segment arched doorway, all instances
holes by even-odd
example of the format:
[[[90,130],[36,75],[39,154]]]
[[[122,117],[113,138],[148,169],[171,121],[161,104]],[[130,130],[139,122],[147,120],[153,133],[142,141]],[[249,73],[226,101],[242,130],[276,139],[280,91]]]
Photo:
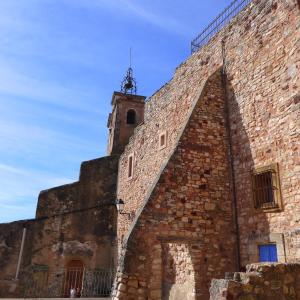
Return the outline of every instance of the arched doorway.
[[[67,297],[68,298],[72,296],[74,297],[78,297],[81,295],[83,283],[84,275],[84,267],[85,269],[83,262],[80,260],[70,260],[66,266],[64,277],[63,288],[63,297]],[[75,289],[75,291],[71,292],[72,289]]]

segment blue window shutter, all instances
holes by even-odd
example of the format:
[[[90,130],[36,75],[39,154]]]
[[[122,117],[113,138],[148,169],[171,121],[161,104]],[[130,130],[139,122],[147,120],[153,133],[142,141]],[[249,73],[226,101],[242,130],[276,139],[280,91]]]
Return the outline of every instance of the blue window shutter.
[[[277,248],[275,244],[271,245],[268,246],[270,246],[269,249],[269,258],[270,260],[268,261],[273,262],[278,262],[277,252]]]
[[[278,260],[277,253],[277,249],[276,244],[270,244],[266,245],[260,245],[259,248],[259,261],[262,262],[277,262]]]
[[[269,252],[268,245],[260,245],[259,248],[259,262],[268,262],[269,260]]]

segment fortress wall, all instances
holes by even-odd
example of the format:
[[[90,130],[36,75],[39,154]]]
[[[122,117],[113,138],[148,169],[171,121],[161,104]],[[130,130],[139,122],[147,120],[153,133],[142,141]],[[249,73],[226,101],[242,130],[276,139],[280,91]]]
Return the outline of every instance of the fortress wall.
[[[118,197],[124,199],[126,212],[137,212],[149,196],[159,172],[163,168],[175,146],[183,125],[206,78],[222,65],[221,48],[221,40],[225,38],[226,52],[226,62],[230,101],[230,119],[232,131],[235,173],[237,184],[238,211],[240,219],[243,266],[254,259],[254,254],[249,253],[249,246],[257,248],[257,242],[270,238],[270,234],[287,230],[292,240],[297,233],[298,211],[294,204],[299,200],[297,185],[299,185],[299,171],[295,165],[299,163],[296,144],[299,139],[298,107],[299,79],[299,11],[296,0],[284,0],[278,1],[264,0],[262,1],[253,1],[248,8],[239,14],[229,25],[213,38],[211,42],[178,67],[172,80],[151,97],[145,108],[145,123],[138,127],[120,159],[118,185]],[[252,169],[273,162],[279,163],[283,199],[285,203],[284,213],[253,213],[253,205],[250,184]],[[118,227],[120,241],[127,232],[131,222],[126,215],[119,216]],[[159,132],[167,131],[168,139],[166,148],[159,150],[158,145]],[[127,178],[129,154],[134,154],[134,172],[132,180]],[[290,245],[291,256],[296,254]],[[278,234],[275,239],[280,239]]]
[[[258,261],[258,245],[271,242],[277,243],[278,258],[280,262],[300,260],[299,236],[300,220],[299,194],[300,178],[300,154],[299,150],[300,132],[300,32],[300,12],[295,1],[274,1],[269,11],[261,20],[259,24],[253,22],[245,25],[248,33],[234,48],[229,47],[227,51],[228,59],[230,118],[232,133],[234,168],[235,172],[239,222],[241,237],[242,266]],[[274,164],[278,164],[283,206],[283,210],[275,212],[255,210],[253,200],[251,175],[254,169]],[[238,39],[235,34],[227,37],[229,44]],[[237,69],[237,64],[243,67]]]
[[[209,75],[222,65],[221,48],[221,40],[225,37],[228,99],[233,151],[234,172],[236,180],[236,186],[241,244],[242,265],[258,260],[258,247],[260,243],[277,242],[279,260],[293,260],[300,257],[297,240],[299,217],[299,193],[299,145],[299,63],[300,13],[296,0],[276,0],[255,1],[228,26],[213,38],[209,44],[193,55],[177,69],[173,79],[155,94],[146,105],[145,123],[137,128],[120,160],[118,186],[118,197],[125,201],[127,212],[136,212],[137,216],[133,223],[125,216],[119,216],[118,229],[120,240],[128,233],[120,260],[120,271],[117,278],[119,284],[116,299],[138,299],[133,294],[140,291],[139,299],[147,299],[143,294],[145,289],[149,292],[148,299],[161,299],[162,278],[156,274],[157,280],[148,282],[147,276],[155,273],[165,265],[159,260],[162,250],[161,246],[155,241],[163,230],[158,224],[164,224],[164,214],[156,216],[154,212],[163,208],[157,202],[168,203],[170,197],[181,185],[177,177],[182,174],[176,170],[185,167],[185,161],[176,160],[172,161],[171,155],[197,97]],[[254,211],[251,187],[251,176],[254,169],[271,163],[279,163],[279,168],[284,209],[281,213]],[[158,150],[158,132],[168,131],[168,146],[162,150]],[[128,156],[133,153],[135,157],[133,179],[127,180],[127,164]],[[188,199],[194,211],[205,202],[205,197],[200,197],[199,202],[193,203],[195,195]],[[138,263],[138,251],[148,253],[157,258],[141,257]],[[209,140],[209,131],[199,131],[200,136]],[[203,267],[202,261],[196,261],[192,268]],[[200,220],[206,210],[196,213],[196,219]],[[190,299],[208,299],[207,295],[194,297],[192,294]],[[172,172],[171,180],[164,180],[165,173]],[[196,277],[195,284],[202,284],[201,277]],[[200,223],[198,227],[200,231],[206,226]],[[180,202],[175,196],[173,205]],[[208,202],[214,202],[212,197],[208,197]],[[186,157],[186,162],[190,162],[191,157]],[[213,220],[224,220],[221,216]],[[187,183],[181,178],[182,186]],[[181,254],[187,259],[189,254]],[[169,220],[170,228],[173,220]],[[285,241],[281,239],[285,233]],[[227,241],[226,234],[223,241]]]
[[[115,198],[116,183],[118,164],[118,156],[110,156],[84,162],[81,165],[79,181],[69,184],[52,188],[44,191],[41,191],[39,196],[36,214],[37,218],[70,212],[72,211],[85,209],[87,208],[114,202]]]
[[[23,229],[24,227],[28,227],[31,222],[30,220],[22,220],[20,221],[0,224],[0,287],[0,298],[9,297],[18,297],[20,292],[19,280],[15,280],[19,256],[21,248]],[[20,271],[22,272],[22,266],[24,266],[31,258],[26,256],[27,252],[26,249],[27,245],[25,244]],[[20,272],[18,277],[19,279],[22,273]]]
[[[98,269],[113,270],[115,262],[116,214],[115,196],[118,168],[118,156],[111,156],[84,162],[81,166],[79,182],[54,188],[40,193],[37,209],[37,219],[27,220],[5,224],[0,224],[0,297],[17,297],[30,296],[31,288],[35,288],[30,280],[34,271],[42,280],[46,273],[48,279],[49,295],[55,297],[62,296],[61,292],[63,280],[63,270],[71,260],[81,260],[87,269]],[[27,229],[20,277],[21,281],[12,281],[15,275],[21,242],[23,226]],[[37,270],[46,270],[45,274]]]
[[[192,108],[207,78],[217,70],[222,64],[222,49],[221,41],[224,36],[224,30],[217,34],[209,44],[193,55],[178,67],[174,75],[173,79],[164,86],[155,94],[150,98],[145,107],[145,122],[135,130],[135,132],[120,159],[118,183],[118,197],[123,199],[126,204],[125,208],[128,212],[137,210],[141,205],[149,193],[157,175],[169,157],[176,144],[178,138],[189,112]],[[247,17],[254,22],[261,17],[252,4],[233,24],[230,28],[227,28],[227,35],[235,34],[235,38],[232,42],[234,46],[246,35],[250,33],[240,29],[239,21],[244,29],[244,18]],[[167,131],[167,147],[161,150],[158,149],[158,144],[159,132]],[[132,180],[128,180],[128,156],[134,152],[134,172]],[[119,221],[120,236],[124,235],[127,231],[130,222],[124,217],[120,216]],[[238,64],[233,66],[242,73],[244,66]],[[227,45],[228,49],[232,47],[231,45]],[[255,26],[263,26],[260,23]]]
[[[235,238],[233,226],[229,174],[227,151],[228,143],[226,127],[225,106],[225,91],[220,70],[208,79],[181,137],[176,149],[162,173],[129,238],[123,253],[125,259],[119,270],[116,299],[166,299],[175,300],[208,299],[210,282],[213,277],[222,278],[225,270],[233,271],[235,263]]]
[[[37,210],[37,217],[42,219],[37,221],[31,229],[35,232],[32,247],[32,263],[40,265],[48,265],[52,273],[63,268],[70,259],[82,259],[87,268],[104,268],[108,269],[112,267],[114,251],[113,249],[116,232],[116,208],[114,204],[118,163],[118,157],[111,156],[93,160],[82,163],[80,173],[79,181],[70,185],[62,186],[41,192],[39,199]]]
[[[0,276],[0,280],[6,279],[10,280],[15,278],[19,253],[20,252],[22,236],[23,228],[27,222],[26,220],[22,220],[22,221],[0,224],[0,271],[1,269]]]

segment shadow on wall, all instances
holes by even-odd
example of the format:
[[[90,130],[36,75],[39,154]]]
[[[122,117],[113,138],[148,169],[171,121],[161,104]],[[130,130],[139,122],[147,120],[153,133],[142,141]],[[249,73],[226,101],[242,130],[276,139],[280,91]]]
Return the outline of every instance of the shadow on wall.
[[[238,234],[240,258],[240,267],[241,271],[245,270],[246,264],[260,262],[260,255],[262,260],[267,259],[266,255],[262,253],[264,246],[268,247],[279,241],[280,237],[271,236],[270,231],[269,222],[266,213],[262,208],[264,206],[273,205],[273,191],[268,188],[269,181],[268,174],[254,178],[254,172],[257,170],[253,155],[260,151],[259,146],[257,147],[258,139],[260,135],[260,131],[253,132],[253,129],[258,127],[259,114],[250,94],[248,99],[242,99],[236,95],[229,78],[227,76],[226,81],[227,114],[228,118],[227,124],[229,136],[231,143],[229,146],[229,154],[231,165],[231,180],[234,185],[232,187],[233,209],[236,213],[238,225],[237,230]],[[265,162],[261,163],[264,167]],[[248,105],[244,105],[247,101]],[[266,249],[267,253],[270,250]]]
[[[189,299],[192,297],[195,284],[194,272],[190,252],[190,248],[186,244],[168,243],[162,243],[162,262],[163,266],[162,283],[162,300],[166,300],[171,299],[176,300]],[[185,253],[185,257],[183,257],[182,253]]]
[[[225,85],[219,69],[207,80],[196,105],[187,122],[176,149],[171,156],[137,221],[129,237],[120,260],[120,271],[116,280],[116,291],[117,299],[133,300],[137,298],[137,290],[145,296],[167,300],[208,300],[210,284],[213,278],[224,278],[226,272],[239,271],[237,267],[236,230],[233,220],[234,204],[232,192],[236,192],[237,212],[241,237],[240,241],[242,257],[242,265],[258,260],[258,242],[265,236],[269,236],[269,226],[266,216],[263,212],[256,212],[253,208],[251,179],[254,162],[251,152],[251,141],[248,137],[245,120],[249,119],[255,123],[255,106],[248,112],[242,111],[229,79],[227,81],[229,114],[232,142],[232,161],[235,185],[231,184],[229,147],[225,92]]]

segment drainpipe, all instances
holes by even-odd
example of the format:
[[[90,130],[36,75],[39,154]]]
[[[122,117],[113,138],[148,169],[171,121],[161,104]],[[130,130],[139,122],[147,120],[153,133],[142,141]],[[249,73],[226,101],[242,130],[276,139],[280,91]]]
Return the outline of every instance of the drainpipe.
[[[23,253],[24,249],[25,240],[26,236],[26,232],[27,230],[24,226],[23,230],[22,235],[21,245],[19,254],[17,267],[16,271],[15,280],[18,280],[20,269],[21,264],[22,260]]]
[[[240,233],[238,219],[237,197],[236,192],[236,185],[234,168],[233,157],[232,141],[230,121],[229,114],[229,108],[228,97],[227,86],[226,63],[225,40],[222,40],[222,56],[223,62],[222,79],[225,95],[225,105],[226,123],[228,140],[229,150],[229,154],[230,174],[232,185],[233,208],[233,213],[236,236],[236,267],[237,271],[241,271],[240,243]]]

